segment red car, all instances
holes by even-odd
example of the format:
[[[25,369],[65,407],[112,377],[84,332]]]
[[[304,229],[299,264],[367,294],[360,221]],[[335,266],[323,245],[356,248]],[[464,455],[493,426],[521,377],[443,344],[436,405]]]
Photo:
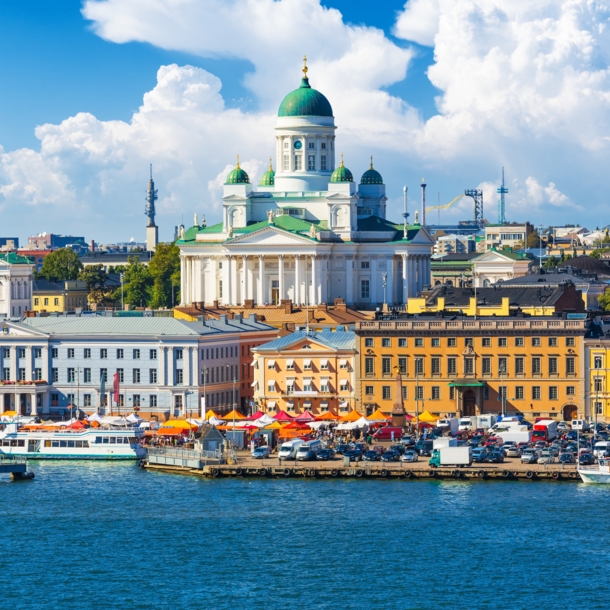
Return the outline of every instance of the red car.
[[[490,437],[484,442],[483,446],[498,446],[502,444],[502,439],[499,437]]]

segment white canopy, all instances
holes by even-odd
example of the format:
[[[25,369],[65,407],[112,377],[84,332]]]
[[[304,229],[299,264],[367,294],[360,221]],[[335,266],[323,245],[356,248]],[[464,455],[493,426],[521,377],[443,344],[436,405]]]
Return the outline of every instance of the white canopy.
[[[133,413],[129,415],[126,418],[127,421],[134,424],[138,424],[139,422],[143,421],[137,414]]]
[[[93,414],[87,416],[87,420],[90,422],[94,422],[100,423],[103,421],[99,414],[97,413],[91,413]]]
[[[211,416],[207,421],[208,424],[216,426],[220,425],[224,425],[225,423],[224,421],[214,416]]]
[[[256,420],[255,421],[256,425],[262,424],[264,426],[268,425],[274,422],[275,421],[272,417],[267,414],[265,414]]]

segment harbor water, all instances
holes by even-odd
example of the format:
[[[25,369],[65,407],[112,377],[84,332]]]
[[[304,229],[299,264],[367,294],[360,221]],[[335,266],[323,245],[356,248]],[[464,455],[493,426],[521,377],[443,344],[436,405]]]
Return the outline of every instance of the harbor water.
[[[207,479],[144,471],[131,464],[41,462],[31,465],[37,476],[32,482],[10,483],[7,477],[0,482],[0,531],[2,535],[0,609],[170,609],[193,608],[236,609],[314,608],[338,610],[349,608],[408,609],[529,607],[605,608],[610,595],[608,552],[610,545],[610,519],[607,509],[610,487],[548,482],[500,482],[267,479]]]

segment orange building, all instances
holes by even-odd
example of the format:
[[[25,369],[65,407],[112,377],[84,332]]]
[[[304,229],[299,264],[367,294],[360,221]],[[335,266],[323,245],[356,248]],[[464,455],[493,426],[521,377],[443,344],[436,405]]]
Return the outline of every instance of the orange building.
[[[270,413],[282,410],[298,413],[307,410],[317,413],[331,412],[336,414],[345,413],[356,406],[357,401],[355,391],[356,371],[355,366],[356,354],[354,333],[350,331],[297,331],[254,349],[254,396],[258,407]]]
[[[528,418],[547,417],[570,420],[573,412],[584,414],[585,361],[584,340],[587,320],[556,317],[528,318],[515,316],[478,319],[470,317],[425,318],[406,316],[393,319],[357,323],[355,331],[358,350],[357,364],[358,376],[356,394],[361,397],[362,413],[369,414],[377,408],[390,413],[394,402],[394,367],[398,366],[402,375],[402,391],[406,410],[410,413],[428,411],[441,417],[471,415],[486,413],[522,414]]]

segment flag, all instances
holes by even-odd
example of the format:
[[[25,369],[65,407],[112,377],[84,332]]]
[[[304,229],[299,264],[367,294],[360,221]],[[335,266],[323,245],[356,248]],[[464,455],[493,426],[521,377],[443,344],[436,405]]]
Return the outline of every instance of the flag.
[[[119,393],[120,389],[119,380],[119,374],[117,371],[114,375],[114,385],[113,389],[114,393],[114,400],[117,405],[119,402]]]

